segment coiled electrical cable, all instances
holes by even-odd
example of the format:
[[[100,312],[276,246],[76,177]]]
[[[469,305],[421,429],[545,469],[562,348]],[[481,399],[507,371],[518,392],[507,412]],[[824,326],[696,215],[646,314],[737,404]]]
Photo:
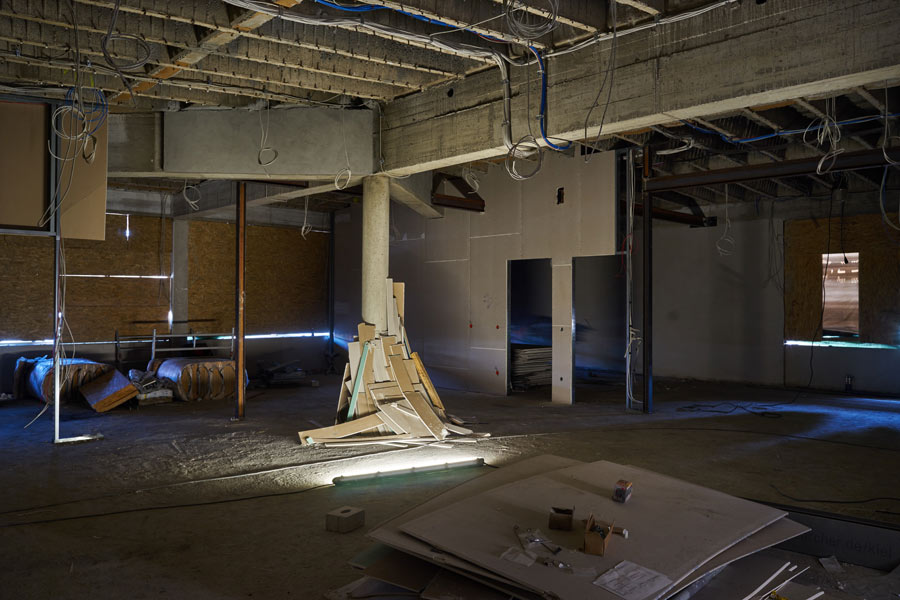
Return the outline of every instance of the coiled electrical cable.
[[[543,17],[528,11],[526,6],[522,0],[504,0],[504,14],[509,31],[517,37],[526,40],[535,40],[553,31],[556,27],[558,22],[559,0],[545,0],[547,8]]]

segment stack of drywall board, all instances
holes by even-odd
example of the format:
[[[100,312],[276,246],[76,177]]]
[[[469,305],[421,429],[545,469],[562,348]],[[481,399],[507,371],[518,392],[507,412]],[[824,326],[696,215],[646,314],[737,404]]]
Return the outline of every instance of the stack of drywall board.
[[[514,389],[525,389],[532,387],[551,384],[552,376],[552,347],[533,347],[529,348],[512,348],[512,369],[511,384]]]
[[[460,438],[487,437],[489,434],[477,434],[461,426],[461,422],[447,414],[418,354],[411,351],[404,323],[405,284],[387,279],[387,331],[378,332],[373,324],[359,323],[358,339],[348,345],[349,359],[342,380],[335,425],[318,429],[298,432],[302,445],[319,444],[330,446],[344,446],[370,444],[409,446],[426,444],[453,443]]]
[[[527,459],[477,477],[379,526],[368,534],[379,543],[350,563],[363,569],[367,581],[374,578],[425,598],[519,598],[525,600],[553,597],[562,600],[654,600],[670,598],[701,580],[715,581],[715,577],[740,579],[742,598],[759,598],[793,578],[798,570],[788,563],[753,557],[757,552],[807,532],[808,528],[785,518],[785,512],[633,466],[602,461],[590,463],[547,455]],[[583,553],[584,522],[591,517],[628,530],[628,537],[612,534],[603,557]],[[547,525],[551,507],[574,507],[573,531],[550,530]],[[633,482],[633,496],[624,504],[612,500],[613,488],[620,478]],[[522,543],[521,533],[530,531],[538,543]],[[737,561],[748,557],[755,559],[742,567]]]

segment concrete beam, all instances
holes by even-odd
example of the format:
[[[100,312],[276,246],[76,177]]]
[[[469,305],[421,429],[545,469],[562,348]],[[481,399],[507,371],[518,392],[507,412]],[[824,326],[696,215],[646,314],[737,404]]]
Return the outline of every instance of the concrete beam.
[[[787,0],[776,3],[737,2],[700,17],[662,25],[658,36],[653,28],[620,38],[619,57],[604,133],[617,133],[665,123],[704,116],[900,78],[900,37],[895,35],[899,17],[894,0]],[[449,98],[450,83],[390,103],[385,111],[383,141],[386,169],[401,174],[438,169],[450,165],[505,155],[501,132],[503,95],[497,70],[489,70],[452,84],[455,93]],[[550,75],[548,135],[573,141],[584,138],[584,116],[597,94],[598,79],[596,62],[586,58],[597,50],[587,50],[551,59],[547,67]],[[527,120],[523,69],[512,68],[514,140],[525,133]],[[589,137],[597,136],[602,110],[595,110],[586,132]],[[600,53],[608,52],[610,42],[604,42]]]
[[[196,202],[200,208],[195,209],[182,199],[180,194],[175,194],[172,211],[176,218],[197,219],[213,219],[225,216],[227,220],[234,218],[235,197],[233,181],[211,180],[196,186],[196,190],[188,190],[187,196]],[[265,208],[289,200],[312,197],[316,195],[334,191],[338,188],[332,183],[302,187],[251,182],[247,184],[247,209],[254,214],[258,214],[257,208]],[[349,186],[359,185],[362,181],[361,177],[351,178]],[[280,212],[286,210],[303,215],[303,210],[279,208]]]
[[[393,200],[405,205],[426,218],[438,218],[443,217],[444,211],[442,207],[434,206],[431,201],[432,197],[433,176],[431,172],[424,172],[415,174],[403,179],[390,179],[390,195]]]
[[[361,177],[372,173],[374,168],[374,119],[372,111],[296,107],[265,110],[189,110],[165,113],[152,119],[140,114],[110,115],[110,139],[118,151],[110,155],[109,176],[116,178],[165,177],[176,179],[231,179],[283,181],[334,180],[336,174],[350,165],[351,181],[345,188],[358,184]],[[260,141],[263,128],[268,131],[266,147],[278,152],[277,160],[266,166],[259,164]],[[262,157],[265,163],[275,157],[274,152],[265,152]],[[336,189],[333,185],[316,191],[320,193]]]

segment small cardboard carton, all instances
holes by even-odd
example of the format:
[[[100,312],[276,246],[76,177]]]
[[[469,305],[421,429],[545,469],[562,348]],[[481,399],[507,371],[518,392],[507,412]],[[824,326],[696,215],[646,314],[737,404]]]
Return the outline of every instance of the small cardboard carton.
[[[596,519],[592,513],[588,519],[585,526],[584,547],[584,553],[589,554],[603,556],[606,550],[613,533],[614,523],[609,523]]]
[[[549,528],[552,530],[571,531],[573,527],[573,522],[574,508],[567,508],[551,507],[549,518]]]

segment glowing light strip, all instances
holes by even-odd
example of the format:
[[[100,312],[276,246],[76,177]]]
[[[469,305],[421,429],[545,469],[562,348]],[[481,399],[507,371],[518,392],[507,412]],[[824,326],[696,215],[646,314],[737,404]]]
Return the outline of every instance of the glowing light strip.
[[[342,475],[334,478],[331,482],[335,485],[346,483],[410,474],[442,471],[455,468],[472,467],[480,467],[484,465],[484,458],[478,457],[427,465],[423,465],[384,471],[367,472],[349,475]]]
[[[294,333],[245,335],[245,339],[267,339],[290,338],[328,338],[330,334],[327,332],[298,332]],[[31,346],[52,345],[53,339],[31,340],[5,339],[7,340],[0,340],[0,347],[15,346]],[[231,340],[232,336],[224,335],[209,337],[201,335],[195,336],[187,336],[186,340],[189,341],[205,339],[226,340]],[[65,345],[92,345],[115,344],[116,341],[105,341],[73,342],[64,342]],[[119,345],[132,344],[151,343],[150,339],[145,340],[119,340]],[[162,336],[158,339],[169,339],[165,336]]]
[[[900,349],[900,346],[884,344],[846,341],[816,341],[792,340],[786,340],[784,343],[785,346],[822,347],[835,347],[846,348],[869,349],[888,349],[893,350]]]
[[[169,279],[172,275],[114,275],[92,274],[64,274],[63,277],[80,278],[117,278],[140,279]]]

